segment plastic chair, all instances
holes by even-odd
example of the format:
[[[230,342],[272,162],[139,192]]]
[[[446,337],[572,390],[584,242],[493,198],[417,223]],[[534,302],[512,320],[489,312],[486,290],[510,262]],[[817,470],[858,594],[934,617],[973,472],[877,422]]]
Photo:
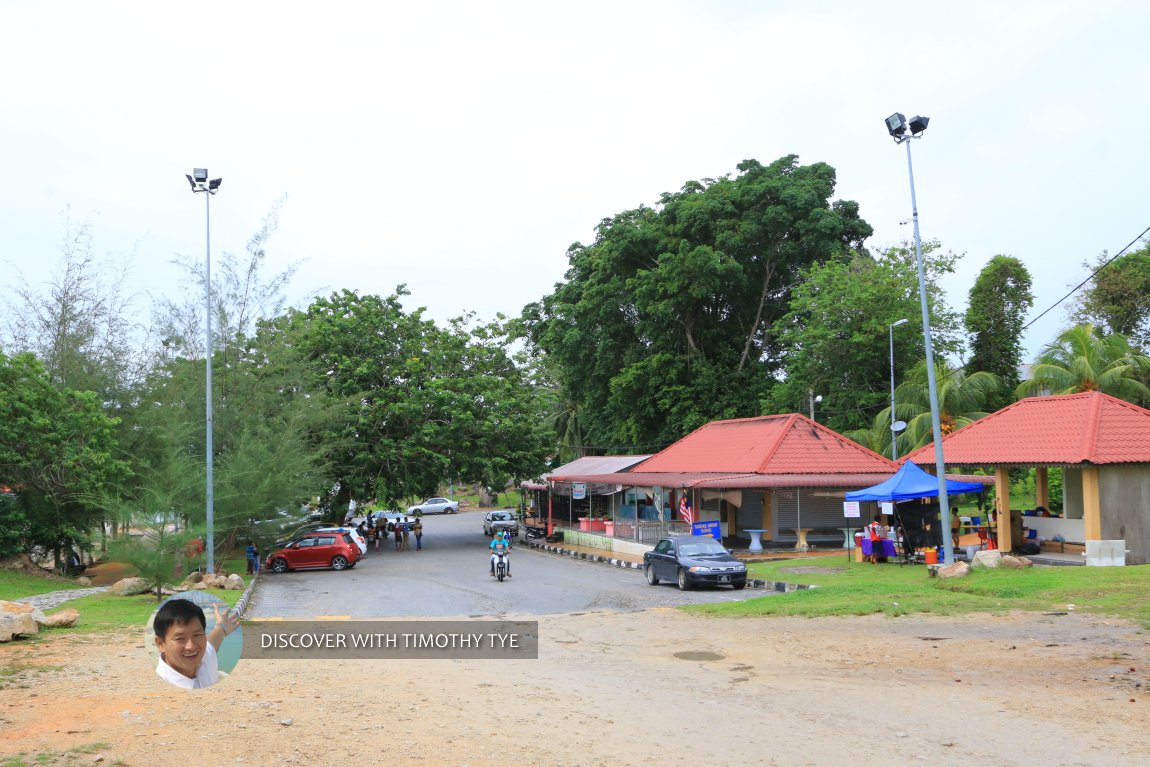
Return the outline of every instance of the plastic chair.
[[[988,548],[989,535],[986,528],[978,528],[977,535],[979,539],[979,549],[984,550]]]

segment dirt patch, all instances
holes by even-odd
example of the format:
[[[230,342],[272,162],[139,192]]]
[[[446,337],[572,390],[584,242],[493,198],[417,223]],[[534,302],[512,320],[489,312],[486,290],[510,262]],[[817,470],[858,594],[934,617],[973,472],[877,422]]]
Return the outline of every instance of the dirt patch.
[[[1009,767],[1036,764],[1123,767],[1150,763],[1150,635],[1131,624],[1081,615],[1016,614],[987,616],[716,619],[666,609],[630,613],[592,613],[542,618],[539,660],[356,661],[241,661],[231,677],[207,691],[178,691],[155,677],[139,631],[97,636],[53,631],[43,640],[0,645],[0,668],[13,669],[0,696],[0,755],[66,750],[94,742],[108,742],[107,763],[147,766],[165,749],[193,748],[204,765],[340,764],[382,758],[390,763],[482,767],[733,763],[763,765],[858,764],[865,733],[882,732],[882,762],[947,767],[983,763]]]
[[[137,570],[130,564],[115,562],[100,562],[85,569],[83,574],[91,580],[91,585],[96,586],[111,585],[124,578],[133,576],[137,574]]]

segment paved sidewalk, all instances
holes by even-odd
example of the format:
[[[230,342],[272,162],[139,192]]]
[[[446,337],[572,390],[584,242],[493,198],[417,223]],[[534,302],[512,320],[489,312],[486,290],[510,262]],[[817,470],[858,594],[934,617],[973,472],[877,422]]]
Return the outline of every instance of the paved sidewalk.
[[[30,597],[20,598],[12,601],[28,604],[43,611],[54,608],[67,601],[108,591],[108,586],[86,588],[55,591]]]

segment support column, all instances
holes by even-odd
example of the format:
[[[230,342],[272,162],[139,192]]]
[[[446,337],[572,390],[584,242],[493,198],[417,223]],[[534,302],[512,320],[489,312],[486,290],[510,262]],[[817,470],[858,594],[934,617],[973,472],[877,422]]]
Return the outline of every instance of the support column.
[[[768,532],[763,535],[762,541],[773,540],[773,491],[765,488],[762,495],[762,501],[761,520],[760,527]]]
[[[1010,491],[1009,470],[1004,467],[997,467],[995,473],[995,483],[997,507],[997,533],[999,550],[1009,553],[1012,549],[1014,544],[1012,537],[1009,495]]]
[[[1036,506],[1041,506],[1049,511],[1049,500],[1048,471],[1046,467],[1038,467],[1036,470],[1035,484],[1036,492]]]
[[[1086,541],[1097,540],[1102,540],[1099,471],[1096,466],[1084,466],[1081,471],[1082,481],[1084,537]]]

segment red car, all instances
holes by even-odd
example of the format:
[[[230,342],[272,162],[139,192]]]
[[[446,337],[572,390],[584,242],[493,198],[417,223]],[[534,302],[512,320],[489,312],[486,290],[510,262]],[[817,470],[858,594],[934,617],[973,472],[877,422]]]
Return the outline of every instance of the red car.
[[[291,570],[309,568],[331,568],[335,570],[343,570],[353,567],[361,557],[360,549],[348,532],[314,532],[301,535],[285,546],[273,552],[267,557],[265,566],[274,572],[281,573]]]

